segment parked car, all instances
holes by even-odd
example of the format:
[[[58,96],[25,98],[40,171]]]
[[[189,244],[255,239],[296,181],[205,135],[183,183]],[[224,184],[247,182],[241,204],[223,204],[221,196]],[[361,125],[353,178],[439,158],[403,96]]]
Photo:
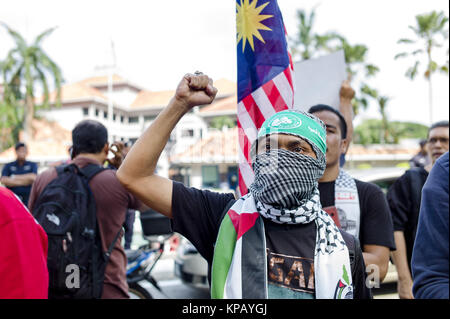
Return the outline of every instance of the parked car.
[[[208,289],[209,285],[207,277],[208,271],[208,266],[206,260],[201,256],[193,245],[184,237],[181,241],[177,251],[175,262],[175,275],[180,278],[182,282],[195,288]],[[405,172],[406,168],[392,167],[386,167],[382,168],[378,168],[359,170],[348,170],[349,174],[355,178],[365,182],[370,182],[378,185],[386,194],[388,189],[395,181],[399,177]],[[391,283],[397,281],[397,273],[394,265],[390,262],[388,273],[382,283]]]
[[[206,260],[199,254],[197,250],[186,238],[182,237],[182,238],[178,247],[177,252],[175,259],[175,265],[174,267],[175,275],[180,278],[183,283],[195,288],[204,289],[209,289],[208,276],[208,265]]]

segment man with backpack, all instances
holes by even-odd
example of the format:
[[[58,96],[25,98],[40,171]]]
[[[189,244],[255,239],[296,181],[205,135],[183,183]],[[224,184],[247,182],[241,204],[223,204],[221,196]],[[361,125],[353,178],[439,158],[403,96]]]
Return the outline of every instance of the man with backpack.
[[[98,121],[86,120],[79,123],[72,131],[73,149],[73,161],[69,164],[48,169],[37,177],[31,192],[29,206],[32,213],[47,233],[49,241],[48,262],[50,280],[49,287],[49,298],[128,298],[128,287],[126,279],[126,257],[121,242],[123,234],[122,229],[125,219],[125,213],[128,208],[140,209],[142,204],[124,189],[117,179],[114,170],[103,168],[103,164],[107,158],[109,150],[107,129]]]
[[[174,97],[134,145],[117,173],[120,182],[150,207],[172,219],[174,231],[181,234],[194,244],[199,252],[209,263],[212,298],[263,299],[267,298],[318,299],[371,298],[370,290],[365,285],[364,263],[358,241],[353,236],[339,231],[333,221],[321,208],[317,182],[325,169],[326,135],[323,123],[312,115],[303,112],[285,111],[277,113],[266,120],[259,131],[257,141],[252,148],[253,168],[255,172],[255,179],[248,194],[235,201],[233,194],[222,194],[188,187],[155,174],[155,169],[158,159],[168,140],[171,132],[182,116],[195,106],[209,104],[214,100],[217,90],[208,76],[198,73],[186,75],[179,84]]]
[[[408,170],[400,177],[396,181],[388,190],[387,197],[391,212],[394,226],[394,237],[397,250],[392,253],[392,258],[397,270],[398,276],[397,288],[400,299],[413,299],[413,280],[411,272],[411,266],[412,254],[416,236],[419,219],[419,214],[421,206],[422,190],[432,168],[440,156],[449,150],[449,121],[441,121],[433,124],[429,129],[427,140],[427,151],[430,157],[431,163],[424,167],[415,167]]]

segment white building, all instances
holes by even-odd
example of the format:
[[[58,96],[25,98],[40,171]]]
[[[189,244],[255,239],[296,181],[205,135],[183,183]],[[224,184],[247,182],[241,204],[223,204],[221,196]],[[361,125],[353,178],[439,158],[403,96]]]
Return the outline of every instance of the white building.
[[[63,85],[61,91],[61,106],[57,108],[54,104],[57,92],[52,92],[50,96],[51,108],[39,110],[38,115],[48,120],[56,122],[65,129],[71,131],[77,123],[85,119],[92,119],[97,120],[104,124],[108,129],[110,141],[121,141],[134,143],[167,104],[173,96],[176,91],[150,91],[130,82],[115,73],[110,79],[106,76],[91,77],[74,83]],[[212,118],[222,115],[236,115],[236,99],[235,95],[236,89],[236,84],[222,78],[213,84],[219,89],[215,102],[211,105],[197,107],[183,117],[171,135],[170,140],[162,155],[157,168],[159,175],[169,177],[169,156],[183,151],[203,138],[208,136],[208,127]],[[108,110],[112,110],[112,116],[109,116]],[[231,112],[229,103],[235,103],[231,105]]]

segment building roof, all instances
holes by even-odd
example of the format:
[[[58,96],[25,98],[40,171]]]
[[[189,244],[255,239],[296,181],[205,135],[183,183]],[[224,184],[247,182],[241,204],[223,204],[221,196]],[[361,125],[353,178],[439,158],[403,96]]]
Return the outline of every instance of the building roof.
[[[236,114],[237,112],[237,95],[234,95],[220,100],[210,105],[204,107],[199,111],[201,115],[207,115],[212,114],[216,115],[217,113],[230,114]]]
[[[236,94],[237,90],[237,85],[235,82],[222,78],[215,81],[214,80],[214,85],[218,90],[218,96],[222,96]]]
[[[106,103],[108,101],[107,97],[98,90],[94,88],[84,84],[80,82],[70,84],[66,84],[61,87],[61,103],[67,103],[73,101],[95,99],[100,99]],[[56,99],[56,91],[54,91],[49,94],[49,103],[55,103]],[[43,96],[35,99],[38,104],[43,102]]]
[[[71,132],[65,129],[55,122],[51,122],[47,120],[40,120],[34,119],[32,123],[33,131],[33,139],[27,142],[28,154],[28,159],[46,158],[44,157],[55,158],[66,158],[69,156],[68,149],[72,143]],[[16,157],[14,145],[0,154],[0,161],[14,161]]]
[[[130,108],[153,107],[157,108],[160,107],[162,108],[166,106],[175,93],[174,91],[158,91],[154,92],[145,90],[141,90],[134,101],[130,106]]]
[[[173,155],[170,159],[172,164],[228,162],[233,162],[237,163],[238,159],[238,131],[237,127],[221,131],[212,131],[206,138],[202,139],[184,151]],[[391,159],[398,160],[406,160],[410,158],[419,151],[418,147],[411,147],[399,145],[373,145],[367,146],[352,144],[349,149],[347,155],[347,160],[387,160]]]

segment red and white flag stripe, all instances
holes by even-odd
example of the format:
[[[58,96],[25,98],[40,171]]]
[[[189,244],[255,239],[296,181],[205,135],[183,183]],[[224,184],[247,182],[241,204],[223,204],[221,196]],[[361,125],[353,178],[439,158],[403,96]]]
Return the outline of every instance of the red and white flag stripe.
[[[289,54],[290,63],[289,67],[272,79],[257,89],[238,103],[237,109],[237,113],[239,136],[239,183],[240,195],[244,195],[248,192],[248,188],[254,180],[254,175],[251,164],[250,149],[252,144],[256,139],[258,130],[266,119],[278,112],[288,109],[293,108],[294,96],[293,73],[293,65],[291,55]]]

